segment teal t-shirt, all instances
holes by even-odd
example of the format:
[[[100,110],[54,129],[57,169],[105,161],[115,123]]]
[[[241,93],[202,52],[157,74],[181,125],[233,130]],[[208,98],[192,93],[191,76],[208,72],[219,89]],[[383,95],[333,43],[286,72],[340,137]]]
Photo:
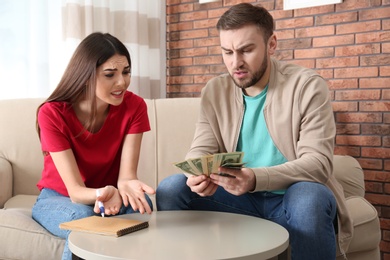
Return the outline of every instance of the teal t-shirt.
[[[268,86],[258,95],[254,97],[244,95],[245,112],[237,146],[237,151],[244,151],[244,156],[243,161],[247,163],[245,166],[249,168],[268,167],[278,165],[286,162],[287,161],[274,144],[272,139],[269,134],[263,112]],[[284,194],[284,190],[272,191],[279,194]]]

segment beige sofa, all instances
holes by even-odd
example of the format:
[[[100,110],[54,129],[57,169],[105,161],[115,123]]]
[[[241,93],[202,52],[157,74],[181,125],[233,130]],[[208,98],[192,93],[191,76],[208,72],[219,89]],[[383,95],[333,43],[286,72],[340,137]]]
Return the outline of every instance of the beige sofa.
[[[22,99],[18,100],[0,100],[0,259],[60,259],[63,248],[64,241],[50,234],[31,218],[31,209],[38,193],[36,185],[41,173],[43,160],[35,128],[35,112],[42,99]],[[198,98],[180,98],[172,99],[146,100],[152,130],[144,135],[138,173],[141,180],[154,187],[165,177],[178,171],[171,163],[183,160],[192,139],[200,103]],[[380,230],[376,209],[364,199],[364,183],[362,169],[354,158],[347,156],[335,156],[335,173],[345,189],[348,205],[353,218],[355,228],[354,237],[348,253],[348,259],[366,259],[373,260],[380,259],[379,252]]]

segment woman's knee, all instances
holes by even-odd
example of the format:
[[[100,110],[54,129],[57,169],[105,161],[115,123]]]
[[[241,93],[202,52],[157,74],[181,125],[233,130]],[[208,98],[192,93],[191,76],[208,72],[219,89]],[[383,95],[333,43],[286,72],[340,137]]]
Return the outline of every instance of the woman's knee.
[[[43,222],[47,219],[57,219],[63,222],[69,221],[94,215],[93,207],[89,205],[74,203],[67,197],[62,197],[55,196],[51,197],[47,197],[43,199],[38,200],[35,204],[33,208],[32,214],[34,219],[42,219]]]
[[[153,209],[153,203],[149,196],[146,194],[145,193],[145,198],[147,201],[151,209],[152,211]]]

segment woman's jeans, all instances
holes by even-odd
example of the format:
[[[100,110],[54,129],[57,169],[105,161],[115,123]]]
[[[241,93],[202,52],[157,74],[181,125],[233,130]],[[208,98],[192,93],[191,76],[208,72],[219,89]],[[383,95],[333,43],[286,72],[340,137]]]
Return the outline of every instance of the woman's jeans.
[[[336,213],[336,201],[332,192],[325,186],[321,184],[312,182],[298,182],[290,186],[286,191],[284,195],[277,194],[270,192],[259,192],[249,193],[239,196],[233,195],[227,192],[220,186],[212,196],[206,197],[202,197],[192,192],[186,184],[187,177],[183,174],[176,174],[164,179],[159,185],[156,192],[156,196],[157,210],[202,210],[228,212],[253,216],[269,220],[278,223],[287,229],[290,235],[291,255],[292,259],[299,260],[330,260],[336,258],[336,235],[335,233],[334,220],[337,224]]]
[[[62,260],[72,260],[72,254],[69,249],[68,244],[68,236],[70,232],[69,230],[63,230],[59,228],[60,223],[100,214],[96,214],[93,210],[94,205],[85,205],[71,202],[70,198],[62,195],[51,189],[43,189],[38,197],[36,202],[32,210],[32,217],[40,224],[52,234],[61,238],[66,239]],[[118,214],[127,214],[136,212],[129,205],[128,207],[122,206]],[[152,208],[152,203],[147,195],[145,194],[146,198]]]

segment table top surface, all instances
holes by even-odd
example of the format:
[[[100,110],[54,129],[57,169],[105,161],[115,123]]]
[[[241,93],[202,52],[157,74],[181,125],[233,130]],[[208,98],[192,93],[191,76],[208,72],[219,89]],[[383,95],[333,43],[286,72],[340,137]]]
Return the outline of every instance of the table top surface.
[[[115,237],[72,231],[69,236],[69,248],[76,255],[85,259],[103,260],[112,259],[200,259],[268,259],[280,254],[289,246],[289,236],[287,230],[278,224],[259,218],[238,214],[204,211],[157,211],[149,215],[135,214],[121,215],[116,217],[144,220],[149,220],[149,227],[120,237]]]

